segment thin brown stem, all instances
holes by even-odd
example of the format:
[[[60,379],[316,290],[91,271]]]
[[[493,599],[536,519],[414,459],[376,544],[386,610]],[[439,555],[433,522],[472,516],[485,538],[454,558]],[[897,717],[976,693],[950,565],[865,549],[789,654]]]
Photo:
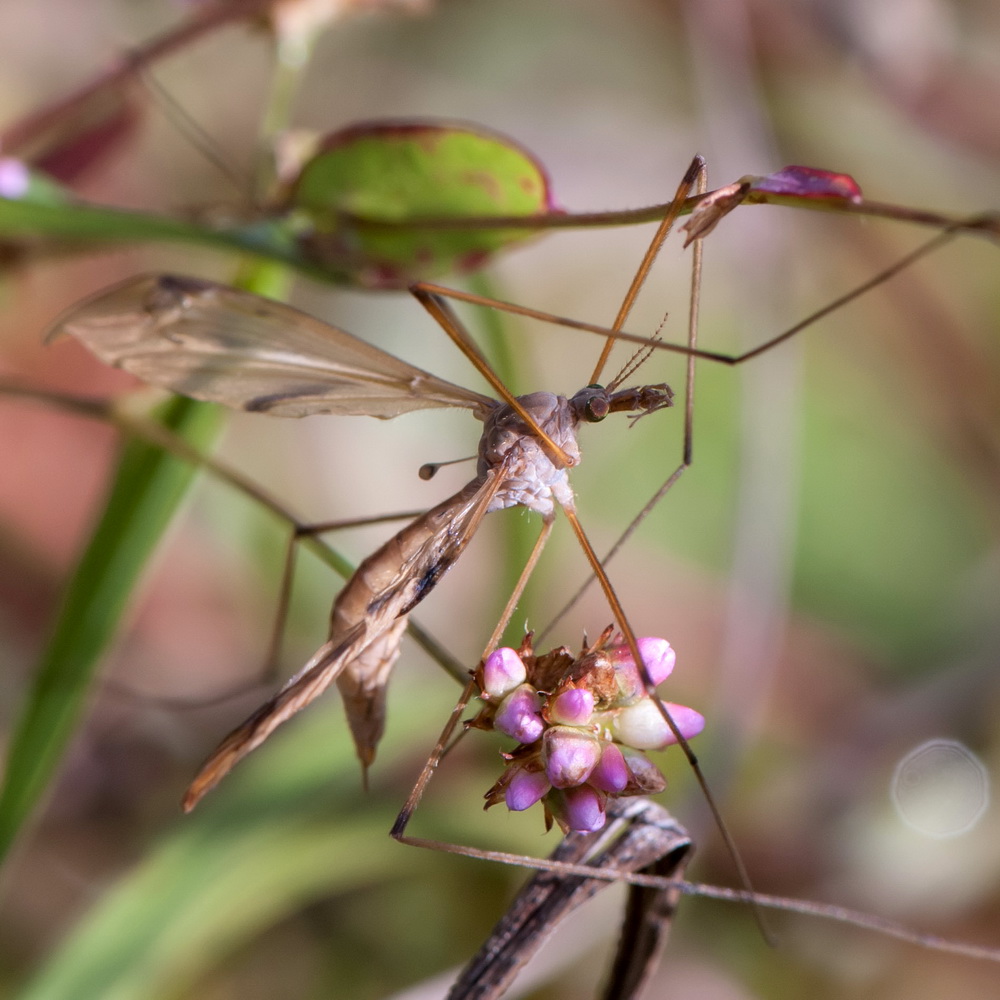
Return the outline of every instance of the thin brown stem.
[[[204,35],[231,22],[246,20],[259,16],[271,7],[273,0],[218,0],[214,3],[200,5],[188,19],[176,27],[126,53],[93,79],[76,90],[37,110],[0,131],[0,149],[9,154],[18,153],[24,145],[35,140],[48,130],[80,115],[93,99],[120,86],[131,78],[138,76],[145,67],[182,49]]]
[[[636,209],[613,210],[590,212],[549,212],[532,215],[440,216],[410,216],[404,222],[378,219],[344,213],[345,221],[355,228],[379,231],[406,230],[461,231],[517,228],[538,231],[565,229],[604,228],[659,222],[674,202],[668,202]],[[939,229],[951,229],[996,240],[1000,235],[1000,212],[986,212],[970,217],[868,200],[857,203],[844,199],[817,200],[750,189],[742,201],[742,205],[771,205],[835,214],[885,219]],[[679,216],[689,215],[706,197],[711,198],[716,192],[688,197],[678,211]]]
[[[567,876],[576,876],[661,889],[675,889],[683,894],[745,905],[751,902],[762,908],[805,915],[875,932],[912,945],[983,961],[1000,963],[1000,949],[954,941],[940,936],[915,930],[898,922],[845,907],[756,892],[659,877],[645,872],[627,872],[602,869],[586,864],[566,863],[500,851],[488,851],[463,845],[441,843],[427,839],[407,837],[405,843],[462,856],[536,870],[557,872]]]

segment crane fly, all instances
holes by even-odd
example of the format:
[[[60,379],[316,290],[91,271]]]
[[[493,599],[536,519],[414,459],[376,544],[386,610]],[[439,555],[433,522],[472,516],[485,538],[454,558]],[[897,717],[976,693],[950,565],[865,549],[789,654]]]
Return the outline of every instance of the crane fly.
[[[457,493],[416,519],[361,563],[333,604],[329,639],[283,688],[223,741],[191,785],[183,804],[188,811],[243,757],[335,681],[342,692],[360,758],[370,764],[383,727],[385,678],[396,659],[408,615],[459,557],[487,512],[521,505],[542,515],[544,540],[559,504],[572,518],[574,503],[566,472],[580,460],[576,429],[584,422],[596,422],[613,412],[649,413],[671,405],[673,392],[664,384],[630,388],[587,386],[570,398],[540,391],[503,402],[447,382],[291,307],[217,284],[187,277],[143,276],[124,282],[84,302],[58,322],[52,334],[73,334],[101,359],[144,380],[188,396],[254,412],[297,417],[318,413],[370,415],[385,419],[415,410],[434,407],[463,407],[484,423],[476,476]]]

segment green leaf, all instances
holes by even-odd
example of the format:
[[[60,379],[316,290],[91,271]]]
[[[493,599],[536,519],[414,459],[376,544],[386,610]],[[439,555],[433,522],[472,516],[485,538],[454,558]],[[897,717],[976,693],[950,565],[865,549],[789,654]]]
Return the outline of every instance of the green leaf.
[[[179,504],[195,472],[193,467],[153,446],[133,440],[124,447],[105,510],[69,584],[52,638],[43,654],[9,749],[0,800],[0,860],[5,856],[18,833],[40,799],[61,758],[83,710],[85,698],[102,655],[112,637],[145,562]],[[163,424],[201,448],[215,436],[222,414],[215,408],[177,397],[163,406]]]
[[[529,230],[437,229],[420,226],[417,220],[490,216],[531,215],[552,211],[548,178],[538,161],[509,139],[480,129],[425,121],[360,124],[327,137],[318,154],[308,161],[292,188],[289,207],[306,219],[309,229],[302,237],[302,250],[330,269],[347,272],[355,282],[372,287],[396,287],[451,271],[466,272],[480,267],[491,253],[533,234]]]

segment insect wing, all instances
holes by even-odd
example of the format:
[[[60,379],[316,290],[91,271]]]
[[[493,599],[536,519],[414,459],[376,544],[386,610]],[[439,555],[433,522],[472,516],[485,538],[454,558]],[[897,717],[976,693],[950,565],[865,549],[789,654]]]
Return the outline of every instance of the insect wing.
[[[197,774],[183,801],[187,812],[245,756],[265,741],[277,727],[307,706],[347,670],[349,678],[344,687],[345,706],[360,759],[366,765],[372,761],[384,720],[384,688],[397,654],[403,626],[397,625],[426,595],[464,549],[505,478],[506,466],[470,483],[455,495],[411,523],[360,565],[339,596],[333,608],[331,638],[275,696],[226,737]]]
[[[349,631],[360,618],[375,637],[362,653],[346,663],[337,680],[359,758],[366,769],[371,764],[384,729],[386,685],[399,648],[402,627],[398,625],[419,602],[423,600],[464,551],[498,491],[504,487],[510,471],[503,464],[482,479],[473,480],[456,495],[436,506],[405,528],[364,561],[336,601],[331,616],[331,638]]]
[[[128,371],[144,381],[198,399],[222,403],[233,408],[296,417],[317,413],[373,416],[385,419],[427,407],[463,407],[484,415],[495,403],[488,397],[442,380],[337,328],[282,303],[219,284],[181,276],[147,275],[118,284],[73,308],[53,325],[49,339],[65,332],[77,338],[103,361]]]

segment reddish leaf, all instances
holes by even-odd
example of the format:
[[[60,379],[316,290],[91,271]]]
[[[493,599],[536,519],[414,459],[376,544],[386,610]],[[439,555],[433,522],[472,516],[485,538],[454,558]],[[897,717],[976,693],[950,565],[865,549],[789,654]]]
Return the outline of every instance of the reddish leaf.
[[[850,175],[814,168],[792,165],[774,173],[754,179],[751,185],[752,191],[810,199],[823,199],[846,200],[856,205],[862,201],[861,188]]]

